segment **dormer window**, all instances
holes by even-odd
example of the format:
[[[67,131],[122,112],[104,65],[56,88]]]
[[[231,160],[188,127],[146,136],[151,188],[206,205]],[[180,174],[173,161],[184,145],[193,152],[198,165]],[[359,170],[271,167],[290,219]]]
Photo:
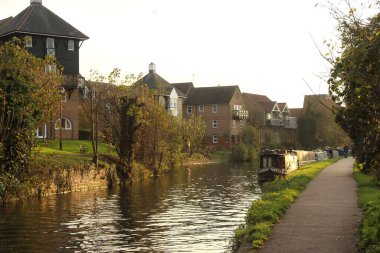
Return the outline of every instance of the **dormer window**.
[[[47,38],[46,41],[46,55],[51,55],[55,56],[55,47],[54,38]]]
[[[74,40],[69,40],[68,43],[68,50],[70,51],[74,51]]]
[[[32,46],[32,36],[25,36],[24,41],[25,39],[25,45],[27,48],[31,48]]]

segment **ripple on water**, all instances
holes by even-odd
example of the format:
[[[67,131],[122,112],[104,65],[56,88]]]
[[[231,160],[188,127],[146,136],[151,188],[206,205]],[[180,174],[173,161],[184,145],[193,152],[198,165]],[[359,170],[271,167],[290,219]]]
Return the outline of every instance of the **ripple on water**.
[[[191,168],[191,172],[179,169],[154,181],[135,184],[125,190],[116,193],[105,190],[77,193],[37,200],[20,206],[15,206],[8,210],[0,210],[0,248],[6,251],[25,252],[116,252],[222,252],[227,250],[235,228],[244,221],[245,214],[251,202],[259,196],[255,193],[256,177],[251,168],[218,164],[195,168]]]

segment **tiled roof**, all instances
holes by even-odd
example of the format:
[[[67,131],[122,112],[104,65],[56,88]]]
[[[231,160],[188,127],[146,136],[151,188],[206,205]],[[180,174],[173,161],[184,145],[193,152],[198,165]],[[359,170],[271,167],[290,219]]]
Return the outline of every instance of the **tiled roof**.
[[[240,87],[236,86],[217,86],[213,87],[204,87],[194,88],[193,90],[188,97],[188,98],[185,102],[185,104],[190,105],[198,105],[221,104],[226,104],[230,102],[235,92]]]
[[[179,97],[185,97],[185,94],[178,88],[171,84],[159,75],[154,71],[150,71],[150,72],[136,82],[136,84],[141,85],[146,84],[149,88],[153,90],[157,90],[161,95],[170,95],[172,89],[175,89]]]
[[[273,108],[274,109],[276,102],[270,101],[272,102],[261,102],[259,103],[262,108],[263,108],[264,112],[268,113],[272,112]]]
[[[192,82],[187,82],[185,83],[171,83],[171,85],[173,85],[176,89],[181,91],[185,96],[188,96],[192,90],[193,88],[194,90],[194,86]]]
[[[304,109],[302,108],[289,108],[290,113],[292,117],[296,117],[298,118],[303,115],[304,111]]]
[[[170,83],[163,78],[161,76],[154,72],[150,72],[144,76],[139,80],[135,83],[138,84],[146,84],[150,89],[157,90],[162,90],[166,88],[168,86],[170,86]]]
[[[7,25],[8,22],[12,20],[12,17],[7,17],[9,18],[6,18],[2,20],[0,20],[0,28],[1,30],[3,26]]]
[[[78,30],[61,18],[45,7],[39,3],[32,3],[25,9],[23,11],[13,18],[8,19],[4,25],[0,25],[0,37],[15,33],[32,34],[46,35],[50,36],[70,38],[84,40],[90,38]],[[3,19],[0,24],[4,22]]]
[[[243,96],[250,100],[252,100],[258,103],[263,102],[272,102],[267,96],[263,95],[247,93],[242,93]]]
[[[243,93],[242,95],[248,110],[253,111],[259,110],[263,112],[271,112],[274,107],[276,103],[276,102],[271,101],[267,96],[263,95],[253,94],[247,93]]]

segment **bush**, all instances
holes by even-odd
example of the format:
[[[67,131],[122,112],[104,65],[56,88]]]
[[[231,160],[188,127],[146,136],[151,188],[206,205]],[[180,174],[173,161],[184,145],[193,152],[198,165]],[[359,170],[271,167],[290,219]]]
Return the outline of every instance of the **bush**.
[[[253,161],[258,160],[258,159],[260,152],[260,148],[256,147],[252,145],[246,145],[242,143],[240,143],[232,149],[231,158],[232,161],[240,162]]]
[[[354,177],[357,182],[358,186],[359,205],[364,210],[364,216],[359,228],[359,248],[361,252],[371,253],[380,252],[380,189],[374,177],[362,173],[360,170],[361,165],[355,165]]]
[[[233,161],[242,162],[248,161],[250,157],[249,156],[249,151],[246,145],[242,143],[240,143],[232,149],[231,158]]]

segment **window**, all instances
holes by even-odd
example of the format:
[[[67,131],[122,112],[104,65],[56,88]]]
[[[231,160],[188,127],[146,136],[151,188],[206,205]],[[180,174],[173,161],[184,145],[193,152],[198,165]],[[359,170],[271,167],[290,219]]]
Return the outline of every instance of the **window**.
[[[47,138],[47,124],[43,124],[45,125],[39,127],[36,131],[36,138]]]
[[[169,102],[168,111],[170,111],[171,112],[173,116],[178,116],[177,105],[177,98],[173,98],[171,97],[169,98]]]
[[[236,121],[234,119],[232,122],[233,128],[236,128]]]
[[[212,106],[212,111],[213,113],[217,113],[217,106],[218,105],[214,104]]]
[[[243,108],[241,107],[243,106],[239,105],[234,104],[234,110],[240,110]]]
[[[51,73],[49,72],[55,73],[56,71],[56,65],[54,64],[50,64],[46,66],[45,67],[45,72],[47,73]]]
[[[68,50],[70,51],[74,51],[74,40],[69,40],[68,43]]]
[[[263,157],[263,167],[266,168],[271,168],[272,166],[272,158],[270,157]]]
[[[240,120],[239,124],[241,129],[242,127],[243,129],[243,120]]]
[[[190,114],[192,113],[192,106],[187,106],[187,113]]]
[[[51,55],[55,56],[55,46],[54,39],[52,38],[47,38],[46,41],[46,55]]]
[[[59,118],[56,122],[55,125],[55,129],[57,130],[61,129],[61,125],[60,124],[62,120],[62,128],[64,130],[70,130],[72,129],[72,125],[70,121],[66,118],[62,118],[61,121]]]
[[[214,144],[218,143],[218,135],[214,134],[216,135],[212,135],[212,141]]]
[[[213,120],[212,123],[212,128],[217,128],[218,127],[218,123],[217,120]]]
[[[31,48],[32,46],[32,36],[25,36],[24,40],[25,38],[25,45],[27,48]]]
[[[169,108],[177,108],[177,98],[170,98],[169,101]]]
[[[199,105],[199,109],[198,107],[199,112],[204,112],[204,105]]]

